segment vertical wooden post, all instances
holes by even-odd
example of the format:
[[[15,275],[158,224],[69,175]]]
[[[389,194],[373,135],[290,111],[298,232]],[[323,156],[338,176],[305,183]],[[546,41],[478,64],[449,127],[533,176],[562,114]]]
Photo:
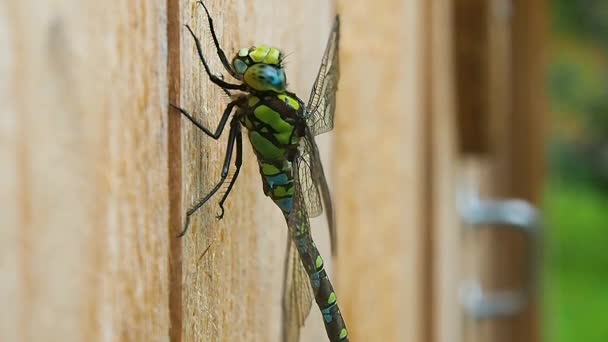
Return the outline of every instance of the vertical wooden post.
[[[545,147],[547,124],[547,105],[545,93],[545,74],[548,19],[547,16],[549,12],[547,1],[537,1],[513,0],[514,19],[512,28],[513,46],[513,81],[512,92],[513,100],[512,125],[509,140],[512,145],[512,152],[509,163],[512,177],[512,186],[506,195],[525,199],[539,208],[542,204],[545,170]],[[520,341],[540,342],[542,338],[541,333],[541,313],[538,293],[533,293],[531,301],[525,311],[517,318],[515,327],[516,333],[515,340]],[[521,254],[525,253],[525,246],[520,246]]]
[[[463,105],[470,108],[484,103],[477,98],[463,99],[457,96],[457,89],[467,74],[471,83],[482,82],[482,75],[471,76],[471,68],[464,70],[458,69],[454,59],[459,53],[456,49],[460,42],[455,41],[454,21],[459,20],[456,12],[461,9],[463,1],[441,0],[432,0],[427,6],[428,16],[427,51],[428,59],[426,132],[427,187],[425,194],[427,201],[427,228],[429,232],[428,244],[431,273],[429,284],[432,309],[429,314],[429,333],[427,341],[442,342],[459,342],[462,335],[462,311],[459,294],[462,279],[461,258],[461,225],[457,210],[458,170],[460,162],[460,146],[471,144],[470,140],[461,138],[459,128],[466,126],[474,130],[477,123],[473,115],[463,119],[457,116],[457,108]],[[483,135],[478,135],[472,139],[483,139]],[[467,58],[469,54],[464,53],[462,57]],[[465,43],[475,45],[474,41]]]
[[[464,167],[472,180],[481,188],[483,199],[521,198],[539,206],[543,177],[543,167],[545,114],[543,52],[545,45],[544,34],[546,26],[546,5],[544,1],[513,1],[491,1],[484,10],[487,18],[487,41],[481,41],[481,54],[487,57],[487,65],[480,66],[479,72],[483,74],[488,85],[486,97],[487,107],[479,106],[481,129],[486,132],[487,140],[481,141],[479,146],[474,146],[463,150],[470,162]],[[521,237],[514,234],[487,230],[474,235],[475,246],[482,257],[482,262],[476,262],[481,273],[482,285],[489,291],[521,288],[529,280],[526,270],[529,265],[524,262],[528,247]],[[469,320],[465,330],[465,341],[539,341],[539,314],[537,306],[537,298],[534,293],[525,311],[512,317],[495,317],[481,321]],[[478,87],[468,87],[458,91],[460,96],[470,96],[479,91]],[[462,134],[473,134],[474,130],[461,130]],[[459,110],[468,109],[462,105]]]
[[[467,0],[465,1],[455,1],[452,12],[454,33],[453,55],[455,66],[455,76],[457,115],[457,122],[459,133],[459,150],[463,153],[487,153],[489,146],[489,133],[487,129],[487,114],[489,107],[489,84],[488,69],[490,60],[488,15],[489,11],[490,1],[484,0]]]
[[[424,341],[425,313],[426,268],[422,247],[426,238],[423,232],[423,189],[425,164],[423,157],[424,102],[425,92],[423,74],[424,1],[375,1],[372,6],[368,1],[339,1],[344,29],[341,46],[342,73],[336,118],[335,175],[335,194],[340,240],[338,266],[339,278],[338,287],[343,313],[349,323],[352,341],[409,341]]]
[[[212,199],[193,216],[189,233],[182,239],[182,321],[184,341],[279,341],[283,266],[287,234],[287,227],[279,209],[263,193],[256,160],[245,134],[243,167],[235,187],[226,203],[226,212],[223,220],[217,221],[219,196]],[[335,12],[330,1],[259,1],[247,0],[233,1],[207,0],[206,4],[212,14],[221,44],[230,59],[241,47],[265,44],[279,47],[290,54],[287,60],[287,75],[290,89],[306,100],[319,67]],[[182,121],[182,213],[210,190],[219,179],[224,155],[227,134],[217,141],[207,137],[186,121]],[[226,104],[229,100],[221,90],[210,82],[200,62],[189,33],[180,25],[180,67],[181,71],[179,105],[187,109],[209,127],[215,127]],[[204,11],[195,1],[180,1],[180,24],[189,24],[201,40],[205,55],[214,73],[222,73],[227,80],[232,80],[220,64],[213,45]],[[313,308],[308,322],[303,332],[302,341],[318,341],[326,338],[320,313]],[[321,246],[326,245],[327,235],[321,226],[312,232]],[[330,253],[326,247],[324,251],[328,261]]]
[[[215,126],[228,99],[205,75],[190,36],[181,24],[189,24],[199,36],[213,72],[228,76],[217,59],[202,8],[193,0],[114,1],[64,0],[40,4],[14,1],[0,2],[0,162],[0,200],[3,208],[0,217],[0,300],[6,307],[0,314],[0,340],[127,341],[278,341],[286,228],[278,208],[263,195],[255,158],[245,138],[243,171],[226,206],[224,221],[216,220],[218,198],[213,199],[194,216],[188,235],[175,239],[187,208],[208,191],[219,178],[226,137],[214,142],[168,108],[169,101],[188,109],[209,127]],[[483,159],[490,175],[485,182],[492,195],[521,197],[537,203],[540,195],[543,103],[535,89],[542,89],[543,2],[512,0],[512,15],[506,22],[480,20],[476,39],[483,46],[473,60],[481,65],[474,84],[488,92],[459,98],[452,83],[461,86],[469,69],[451,65],[450,14],[463,8],[451,1],[350,0],[338,2],[342,20],[342,68],[333,158],[324,162],[332,184],[339,231],[338,295],[354,341],[455,341],[462,332],[455,288],[458,234],[454,202],[459,151]],[[334,1],[255,0],[207,0],[220,40],[229,57],[239,48],[259,44],[274,44],[290,54],[287,67],[290,88],[306,100],[319,65],[335,11]],[[537,309],[534,303],[524,315],[489,328],[491,341],[538,341]],[[301,341],[319,341],[325,338],[320,314],[313,309]],[[313,233],[325,255],[329,256],[327,233],[319,226]],[[481,108],[472,118],[454,114],[463,108]],[[325,157],[332,138],[319,138]],[[498,3],[475,4],[489,14]],[[515,269],[503,272],[508,281],[516,281]],[[508,249],[521,250],[516,241],[509,241]],[[471,136],[482,127],[487,134]]]
[[[1,301],[4,305],[1,315],[0,341],[91,341],[104,340],[123,341],[164,340],[168,330],[168,255],[167,230],[168,222],[166,32],[165,1],[65,1],[46,2],[3,1],[0,5],[0,69],[2,164],[2,206],[0,218],[0,258],[2,264]]]
[[[168,119],[168,127],[169,133],[168,146],[169,154],[168,158],[169,194],[169,216],[168,235],[170,251],[169,256],[169,315],[170,323],[169,337],[171,341],[178,342],[182,341],[183,322],[182,279],[182,240],[176,237],[176,231],[183,227],[182,174],[182,139],[181,130],[182,116],[169,112]],[[181,24],[181,0],[167,0],[167,43],[168,53],[167,57],[168,89],[168,97],[170,104],[180,104],[181,92],[181,48],[180,39],[183,28]]]
[[[491,195],[506,198],[522,198],[539,207],[542,191],[544,162],[545,114],[543,53],[545,44],[546,12],[546,5],[544,1],[525,1],[515,0],[500,7],[500,2],[493,9],[492,16],[498,22],[505,20],[503,26],[497,30],[495,34],[504,37],[506,65],[502,72],[505,78],[493,80],[496,86],[494,94],[496,99],[490,113],[492,132],[501,134],[493,134],[492,149],[493,155],[491,183],[490,187]],[[512,258],[507,262],[503,256],[507,253],[525,258],[527,246],[519,237],[499,237],[495,236],[493,240],[495,246],[501,248],[493,248],[494,270],[490,273],[502,286],[517,287],[529,280],[525,269],[527,265]],[[487,339],[493,341],[540,341],[539,327],[540,323],[537,305],[538,297],[534,292],[525,311],[513,318],[496,322]]]

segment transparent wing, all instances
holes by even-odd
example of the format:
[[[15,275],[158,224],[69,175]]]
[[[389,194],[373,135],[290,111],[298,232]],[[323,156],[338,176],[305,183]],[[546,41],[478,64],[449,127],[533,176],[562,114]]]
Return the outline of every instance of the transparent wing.
[[[285,265],[285,272],[283,302],[283,341],[288,342],[299,341],[300,329],[303,325],[311,309],[312,301],[314,297],[307,274],[302,264],[292,238],[288,238],[287,257]]]
[[[333,207],[327,181],[320,158],[319,151],[313,136],[308,128],[300,143],[300,153],[296,161],[295,169],[297,174],[294,178],[296,183],[296,192],[300,189],[300,194],[305,204],[306,210],[308,217],[316,217],[322,212],[324,207],[328,223],[332,249],[332,254],[336,253],[337,234],[333,214]]]
[[[334,121],[334,115],[336,104],[336,94],[339,77],[339,47],[340,25],[339,17],[337,15],[329,38],[319,71],[311,92],[305,114],[307,123],[313,136],[329,131],[333,129]]]
[[[317,217],[322,213],[323,209],[320,196],[313,173],[315,163],[316,163],[312,144],[314,144],[314,139],[312,142],[305,136],[300,143],[300,153],[296,161],[295,169],[297,172],[297,177],[294,177],[296,184],[296,190],[300,189],[300,195],[304,201],[308,217]]]
[[[335,243],[335,228],[333,222],[333,212],[326,179],[324,174],[314,136],[333,129],[333,119],[335,108],[335,95],[339,76],[338,57],[339,20],[337,16],[331,33],[322,63],[310,96],[305,116],[308,127],[300,145],[300,152],[294,163],[294,196],[293,211],[289,220],[290,238],[288,242],[283,300],[284,321],[283,328],[283,342],[298,341],[301,327],[309,313],[314,296],[309,281],[308,276],[302,264],[295,246],[293,237],[297,234],[295,220],[299,220],[320,215],[323,210],[321,202],[321,196],[327,213],[333,248]]]

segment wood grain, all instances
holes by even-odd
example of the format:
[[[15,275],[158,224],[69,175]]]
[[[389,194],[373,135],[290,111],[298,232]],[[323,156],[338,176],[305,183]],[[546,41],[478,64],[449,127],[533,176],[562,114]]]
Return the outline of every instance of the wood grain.
[[[232,193],[226,203],[226,215],[220,222],[216,219],[219,197],[213,199],[194,216],[190,231],[182,240],[183,256],[182,273],[183,341],[278,341],[280,336],[280,317],[286,226],[279,209],[264,195],[255,157],[245,135],[243,168]],[[287,75],[290,88],[306,100],[316,75],[335,12],[330,1],[302,1],[206,1],[215,22],[221,44],[230,58],[240,47],[267,44],[279,47],[290,54],[287,60]],[[226,136],[215,141],[205,136],[186,122],[181,122],[182,138],[183,212],[199,198],[209,191],[219,178],[225,150]],[[209,81],[199,60],[191,36],[182,28],[181,37],[181,94],[180,105],[190,110],[207,125],[215,127],[228,100],[221,90]],[[213,71],[229,76],[222,68],[215,53],[204,12],[194,1],[180,1],[182,24],[189,24],[201,39],[205,55]],[[318,341],[326,338],[320,314],[314,307],[303,333],[302,341]],[[326,246],[327,236],[324,225],[314,229],[314,235],[321,247]],[[329,261],[330,250],[326,247],[322,249]]]
[[[200,37],[211,68],[229,78],[217,59],[202,8],[193,0],[140,0],[130,1],[56,0],[40,3],[12,0],[0,0],[0,303],[0,341],[279,341],[282,285],[286,227],[279,209],[263,194],[255,157],[245,138],[243,171],[227,203],[224,220],[216,220],[218,196],[194,215],[188,235],[177,240],[187,210],[219,180],[227,136],[210,140],[168,107],[169,102],[185,107],[209,127],[216,125],[228,98],[209,81],[197,56],[192,39],[182,25],[188,23]],[[536,305],[520,317],[497,327],[464,324],[457,297],[462,251],[454,201],[465,154],[473,153],[478,182],[487,186],[491,195],[523,197],[537,203],[540,194],[543,117],[542,85],[543,5],[538,1],[513,1],[515,17],[481,19],[471,27],[487,27],[472,38],[482,46],[468,56],[453,45],[452,30],[455,11],[493,11],[498,2],[471,9],[449,0],[305,1],[207,0],[221,44],[230,58],[239,48],[269,43],[286,51],[289,88],[307,100],[337,8],[342,20],[341,62],[342,67],[335,132],[318,138],[337,213],[339,255],[334,271],[324,218],[313,219],[314,236],[326,260],[353,341],[459,341],[509,340],[536,341],[539,335]],[[302,341],[326,340],[320,313],[314,307],[303,331]],[[476,63],[475,88],[487,84],[487,90],[474,99],[476,89],[456,90]],[[515,281],[519,270],[510,269],[501,276],[487,273],[492,282]],[[488,108],[488,117],[462,117],[463,108]],[[481,237],[482,250],[496,242],[493,237]],[[485,134],[472,136],[481,126]]]
[[[372,7],[367,1],[348,1],[338,2],[344,28],[341,48],[342,74],[336,118],[334,158],[335,190],[340,253],[337,265],[339,274],[338,295],[353,341],[423,341],[425,318],[420,315],[425,304],[424,289],[425,279],[423,219],[424,161],[424,126],[423,37],[423,1],[375,1]]]
[[[2,301],[6,306],[1,315],[3,341],[98,341],[153,341],[168,340],[167,234],[168,214],[166,91],[166,30],[164,1],[64,1],[45,2],[3,1],[0,5],[2,44],[2,141],[4,182],[11,185],[2,189],[3,208],[1,218]]]
[[[489,18],[488,14],[491,3],[485,0],[468,0],[464,1],[455,1],[452,9],[454,37],[453,52],[455,68],[455,85],[457,112],[457,122],[459,133],[459,148],[462,153],[487,153],[489,149],[489,133],[487,129],[487,117],[489,97],[489,77],[488,73],[490,51],[489,46]]]
[[[453,58],[458,54],[453,30],[454,12],[462,2],[449,0],[433,0],[428,5],[428,58],[427,129],[427,159],[428,167],[426,196],[429,200],[427,210],[427,228],[430,236],[428,245],[431,273],[429,280],[431,299],[429,304],[432,308],[427,319],[430,323],[427,341],[446,342],[457,342],[462,335],[462,313],[459,294],[462,278],[462,271],[460,264],[462,257],[462,229],[457,211],[457,197],[460,184],[458,176],[462,148],[461,131],[458,125],[463,119],[458,110],[461,99],[458,86],[456,69],[460,72]]]
[[[254,158],[246,141],[244,173],[227,205],[227,216],[221,223],[215,220],[216,207],[212,203],[196,215],[190,234],[180,241],[174,237],[186,208],[218,177],[224,141],[212,142],[182,123],[178,115],[167,111],[169,99],[190,108],[207,122],[215,121],[225,99],[203,73],[189,37],[183,35],[181,23],[188,23],[203,36],[209,29],[194,1],[107,3],[65,0],[38,5],[10,1],[0,4],[0,31],[3,53],[0,57],[2,110],[0,158],[10,166],[2,170],[2,297],[9,309],[2,314],[1,340],[108,340],[121,341],[162,340],[187,341],[278,340],[285,227],[278,209],[263,196]],[[288,72],[291,88],[306,99],[317,71],[334,13],[332,4],[321,1],[306,3],[275,1],[271,3],[208,1],[227,52],[232,53],[240,46],[267,43],[282,47],[290,55]],[[302,340],[317,340],[325,335],[319,313],[313,313]],[[328,255],[326,232],[318,231],[320,244]],[[208,34],[203,37],[206,51],[211,51]],[[205,259],[198,256],[211,244]],[[210,64],[217,70],[217,59]]]
[[[488,154],[483,156],[475,155],[473,167],[479,175],[476,183],[482,190],[481,197],[494,199],[519,198],[539,207],[542,193],[546,120],[546,99],[544,93],[544,57],[547,4],[543,1],[514,1],[510,2],[492,2],[488,8],[489,59],[488,68],[488,111],[485,116],[490,139]],[[483,285],[490,290],[523,288],[528,280],[527,242],[518,234],[486,230],[478,233],[475,242],[481,261],[477,263]],[[535,293],[524,311],[515,316],[481,322],[471,321],[466,330],[468,341],[540,341],[540,314]]]

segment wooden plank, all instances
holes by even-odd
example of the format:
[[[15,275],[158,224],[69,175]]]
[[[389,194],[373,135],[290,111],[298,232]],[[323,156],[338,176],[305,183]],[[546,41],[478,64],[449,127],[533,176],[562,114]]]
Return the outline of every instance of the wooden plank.
[[[509,192],[510,196],[525,199],[540,208],[542,204],[543,188],[545,181],[545,141],[547,141],[548,117],[547,99],[545,95],[546,75],[545,75],[548,20],[549,9],[547,2],[538,0],[534,1],[513,0],[514,21],[512,26],[513,44],[513,125],[509,138],[514,152],[511,156],[510,165],[513,182]],[[517,333],[514,340],[537,342],[542,341],[541,328],[542,319],[538,293],[534,293],[529,306],[517,319]],[[526,245],[518,248],[525,256]]]
[[[425,33],[423,21],[424,1],[377,0],[371,7],[368,1],[339,1],[339,11],[342,15],[343,33],[341,47],[342,74],[336,119],[334,159],[335,195],[339,232],[338,287],[343,313],[349,324],[350,335],[354,341],[423,341],[424,318],[420,316],[424,305],[425,279],[423,218],[424,148],[423,134],[424,124],[423,38]]]
[[[169,180],[169,225],[168,229],[170,250],[169,259],[169,302],[170,326],[169,335],[171,341],[178,342],[182,340],[183,322],[182,275],[182,240],[175,237],[175,232],[183,226],[182,179],[182,135],[176,132],[181,132],[182,117],[173,112],[168,117],[168,128],[171,133],[168,140]],[[181,0],[167,0],[167,44],[168,48],[167,63],[168,85],[168,96],[170,104],[176,104],[180,103],[181,67],[181,49],[180,38],[183,27],[181,23]]]
[[[10,24],[6,6],[0,6],[0,48],[3,52],[0,56],[0,162],[0,204],[0,256],[0,298],[5,309],[0,314],[0,340],[7,341],[16,341],[24,333],[17,328],[19,321],[15,314],[22,303],[18,300],[19,253],[20,248],[19,225],[23,215],[20,203],[24,203],[24,198],[20,196],[25,185],[19,182],[24,178],[19,176],[20,170],[24,170],[22,157],[24,144],[19,144],[20,138],[17,129],[19,122],[18,116],[14,109],[14,104],[11,100],[13,83],[10,79],[15,56],[11,46]]]
[[[495,8],[494,14],[500,19],[500,14],[509,11],[512,16],[506,33],[510,38],[507,46],[509,67],[504,73],[509,73],[508,83],[496,80],[510,87],[499,93],[506,97],[509,106],[504,107],[499,103],[495,103],[495,110],[502,108],[506,111],[503,116],[496,112],[493,132],[504,132],[494,136],[496,156],[492,181],[492,195],[504,197],[522,198],[539,207],[542,194],[544,161],[545,104],[544,91],[545,81],[543,64],[544,34],[546,26],[546,4],[542,1],[513,1],[511,8]],[[492,274],[495,279],[494,284],[499,283],[504,287],[513,287],[522,286],[527,280],[528,275],[524,269],[529,266],[522,261],[526,255],[528,246],[519,236],[495,236],[494,245],[501,247],[492,249],[495,269]],[[539,327],[538,296],[532,296],[530,304],[523,313],[511,319],[496,323],[489,341],[540,341]],[[521,258],[513,258],[506,264],[503,257],[507,253]]]
[[[501,1],[490,3],[489,14],[489,109],[487,115],[487,130],[490,136],[489,153],[486,157],[476,160],[480,175],[476,183],[483,189],[482,198],[520,198],[539,206],[542,189],[544,164],[545,114],[543,51],[545,44],[544,34],[546,26],[546,4],[541,1]],[[484,261],[478,265],[482,276],[484,286],[489,290],[520,288],[528,281],[527,264],[525,260],[528,246],[522,237],[511,232],[485,231],[477,235],[477,244]],[[537,306],[538,299],[534,296],[531,303],[524,312],[516,316],[471,323],[467,329],[467,341],[539,341],[539,314]]]
[[[462,249],[461,263],[462,267],[460,285],[463,290],[474,282],[478,282],[479,286],[483,286],[486,291],[490,291],[494,289],[495,280],[493,276],[495,264],[493,248],[501,248],[495,245],[496,236],[493,231],[464,223],[462,216],[459,221],[463,222],[460,232],[462,237],[461,251]],[[472,196],[478,195],[481,200],[491,198],[492,194],[491,188],[493,173],[493,159],[477,155],[468,155],[461,158],[458,168],[458,185],[460,191],[464,191],[463,195]],[[501,319],[476,320],[460,303],[459,307],[462,311],[462,333],[457,341],[470,342],[488,342],[493,340],[492,330]]]
[[[460,342],[463,335],[463,320],[459,292],[462,280],[461,258],[462,228],[457,210],[458,172],[463,145],[459,143],[459,133],[463,133],[461,126],[456,125],[463,121],[461,101],[458,85],[455,81],[457,77],[462,77],[462,71],[454,60],[458,43],[454,41],[454,10],[463,2],[448,0],[434,0],[429,3],[429,31],[428,36],[429,70],[428,113],[427,140],[428,170],[427,174],[428,220],[430,260],[432,264],[432,276],[429,281],[432,309],[428,318],[431,323],[427,341],[448,342]]]
[[[469,175],[465,180],[470,190],[477,190],[481,199],[490,199],[505,198],[505,193],[497,189],[493,184],[503,182],[508,189],[510,182],[510,174],[506,171],[507,163],[505,158],[508,154],[508,131],[511,126],[510,117],[512,110],[511,88],[512,90],[511,38],[512,12],[508,1],[489,2],[485,13],[488,36],[488,42],[485,53],[488,57],[488,62],[485,66],[488,82],[486,97],[488,105],[487,110],[482,116],[485,124],[481,129],[489,134],[487,155],[471,154],[463,164],[464,172]],[[509,261],[503,257],[508,250],[505,246],[505,239],[511,238],[510,234],[487,229],[468,231],[465,247],[469,252],[467,258],[468,278],[479,281],[486,291],[495,291],[519,285],[508,282],[504,268],[509,268],[513,274],[520,271]],[[513,330],[503,329],[502,333],[495,332],[505,326],[510,319],[499,318],[480,320],[467,316],[464,340],[476,342],[503,341],[514,341]]]
[[[194,216],[189,233],[182,239],[183,255],[182,276],[182,321],[184,341],[279,341],[283,266],[287,234],[286,226],[279,209],[264,195],[255,157],[245,135],[243,168],[232,193],[226,203],[226,215],[222,221],[216,220],[219,197],[213,199]],[[332,3],[325,1],[235,1],[207,0],[206,3],[213,17],[221,44],[231,59],[238,48],[264,44],[275,45],[290,54],[287,61],[287,74],[290,88],[306,100],[319,66],[334,14]],[[208,191],[219,178],[225,149],[226,135],[216,142],[205,136],[186,122],[182,122],[182,212]],[[181,62],[180,105],[190,110],[207,125],[215,127],[228,100],[221,90],[210,82],[204,72],[189,34],[181,28]],[[215,54],[204,11],[193,1],[180,1],[181,24],[189,24],[202,40],[204,52],[214,73],[222,73],[228,78]],[[314,307],[303,333],[302,341],[317,341],[326,339],[320,313]],[[326,246],[327,234],[319,227],[313,232],[321,247]],[[330,250],[326,247],[321,249],[329,262]]]
[[[488,47],[490,43],[489,38],[488,15],[490,2],[485,0],[454,1],[453,11],[454,43],[453,55],[455,64],[456,100],[459,135],[459,148],[464,153],[487,153],[489,146],[489,134],[487,130],[487,114],[489,107],[489,78],[488,71],[490,51]]]
[[[1,2],[0,9],[2,56],[1,94],[3,111],[2,128],[2,163],[9,168],[1,178],[12,186],[2,187],[3,213],[0,217],[3,236],[0,260],[3,264],[1,335],[2,341],[33,341],[50,340],[73,341],[156,341],[168,339],[167,232],[168,216],[166,58],[165,1],[83,1],[65,0],[48,2]],[[4,278],[6,262],[11,263],[12,275]]]

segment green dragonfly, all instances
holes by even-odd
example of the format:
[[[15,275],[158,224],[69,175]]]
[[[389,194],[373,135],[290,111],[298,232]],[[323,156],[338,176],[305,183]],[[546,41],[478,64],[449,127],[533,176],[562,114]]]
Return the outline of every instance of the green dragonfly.
[[[228,181],[226,190],[219,202],[219,220],[224,216],[224,204],[238,177],[242,162],[242,141],[241,130],[244,126],[258,161],[264,191],[283,212],[290,232],[286,257],[283,302],[283,322],[282,337],[284,341],[298,341],[301,327],[309,313],[313,297],[321,310],[329,341],[349,341],[348,332],[338,306],[335,293],[324,267],[323,260],[311,236],[309,218],[321,215],[324,206],[328,221],[333,252],[335,249],[336,233],[329,190],[314,137],[332,129],[339,75],[338,47],[339,43],[339,18],[336,16],[319,71],[306,105],[297,95],[286,90],[286,76],[283,64],[284,55],[279,49],[268,46],[257,46],[240,49],[230,63],[220,45],[215,32],[213,21],[204,3],[199,1],[206,13],[211,34],[219,59],[228,73],[239,82],[235,84],[225,81],[223,76],[212,73],[203,54],[200,42],[189,25],[185,25],[194,41],[203,66],[211,81],[222,89],[231,99],[224,110],[217,128],[213,131],[204,126],[185,109],[173,106],[199,129],[215,140],[219,139],[231,116],[228,141],[220,180],[212,190],[187,211],[185,224],[180,236],[186,233],[192,215],[201,207]],[[232,178],[228,180],[234,151],[235,155],[235,171]]]

